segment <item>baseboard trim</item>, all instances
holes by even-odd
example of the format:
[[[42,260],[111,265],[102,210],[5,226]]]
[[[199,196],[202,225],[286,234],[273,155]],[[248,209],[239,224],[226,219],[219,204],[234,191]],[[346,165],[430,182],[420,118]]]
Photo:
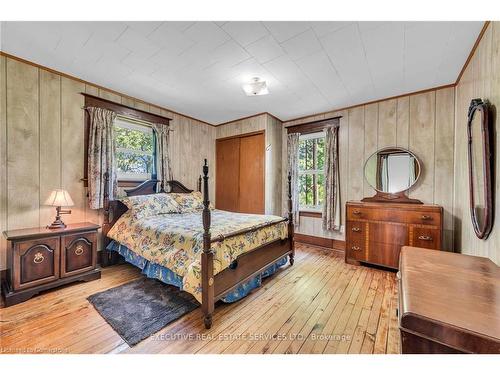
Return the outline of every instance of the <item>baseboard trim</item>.
[[[329,248],[340,251],[345,252],[345,241],[327,238],[308,235],[298,233],[294,233],[294,239],[295,241],[322,247]]]

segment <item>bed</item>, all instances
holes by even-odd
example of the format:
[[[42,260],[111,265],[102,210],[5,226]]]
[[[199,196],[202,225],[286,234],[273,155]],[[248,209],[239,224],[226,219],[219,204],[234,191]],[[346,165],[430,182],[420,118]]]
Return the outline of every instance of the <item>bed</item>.
[[[120,257],[140,268],[147,277],[154,277],[166,283],[175,285],[192,294],[201,304],[205,326],[208,330],[212,325],[212,317],[216,302],[220,300],[231,302],[244,295],[246,291],[260,285],[260,279],[273,273],[289,259],[291,266],[294,262],[293,223],[291,211],[291,195],[288,196],[288,217],[284,218],[276,216],[232,213],[215,209],[210,205],[208,189],[208,166],[206,160],[203,169],[203,179],[200,175],[198,186],[200,209],[157,215],[134,215],[139,210],[126,207],[131,204],[127,199],[143,200],[159,199],[168,194],[172,198],[196,196],[194,192],[178,181],[168,181],[148,180],[135,188],[126,190],[127,198],[120,200],[110,200],[108,194],[104,195],[104,214],[103,233],[105,237],[102,265],[115,264]],[[288,183],[290,192],[290,177]]]

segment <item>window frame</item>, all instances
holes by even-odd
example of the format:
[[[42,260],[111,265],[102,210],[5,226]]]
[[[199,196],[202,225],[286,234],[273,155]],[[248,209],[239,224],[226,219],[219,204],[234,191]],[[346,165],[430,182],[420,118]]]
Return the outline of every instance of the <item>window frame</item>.
[[[322,205],[317,203],[318,195],[317,184],[318,186],[318,175],[323,175],[323,182],[324,180],[324,168],[317,168],[317,155],[318,150],[316,146],[318,142],[313,142],[313,167],[316,167],[312,169],[304,169],[300,170],[300,165],[298,173],[299,178],[304,175],[312,175],[313,202],[317,204],[312,207],[310,206],[304,206],[300,205],[300,198],[299,201],[299,211],[302,212],[312,213],[316,213],[321,215],[322,211]],[[301,134],[299,138],[299,143],[302,141],[322,139],[325,140],[326,134],[324,129],[317,132],[310,132],[305,134]]]
[[[118,115],[151,123],[168,125],[172,119],[164,116],[158,115],[153,113],[128,106],[109,100],[85,93],[81,92],[80,94],[84,97],[84,105],[83,109],[90,107],[97,107],[107,109],[113,111]],[[88,187],[88,152],[90,121],[89,115],[87,110],[84,110],[84,168],[82,180],[84,187]],[[144,181],[120,181],[118,185],[121,186],[132,187]]]
[[[294,133],[304,134],[313,133],[319,132],[331,127],[335,127],[340,125],[340,120],[343,116],[333,116],[320,120],[314,121],[302,123],[302,124],[287,126],[287,134]],[[299,215],[302,216],[322,218],[322,212],[313,211],[299,208]]]
[[[142,152],[137,150],[125,148],[120,148],[115,145],[115,159],[119,151],[143,155],[151,155],[153,164],[152,169],[150,174],[133,174],[136,176],[128,176],[121,174],[117,171],[117,179],[118,183],[139,182],[143,182],[147,180],[156,178],[156,154],[157,146],[155,133],[151,125],[151,123],[140,121],[123,116],[117,115],[114,125],[112,126],[126,129],[133,130],[145,133],[151,133],[152,141],[153,145],[151,153],[147,152]],[[147,128],[149,132],[142,131]],[[117,121],[123,123],[117,125]]]

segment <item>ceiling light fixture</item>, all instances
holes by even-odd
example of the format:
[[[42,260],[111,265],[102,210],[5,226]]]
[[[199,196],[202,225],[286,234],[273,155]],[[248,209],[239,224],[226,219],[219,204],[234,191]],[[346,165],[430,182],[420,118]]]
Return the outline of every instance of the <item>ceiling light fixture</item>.
[[[266,82],[257,77],[253,77],[255,78],[252,78],[251,82],[243,85],[243,89],[245,92],[247,96],[254,96],[265,95],[269,94],[269,93]]]

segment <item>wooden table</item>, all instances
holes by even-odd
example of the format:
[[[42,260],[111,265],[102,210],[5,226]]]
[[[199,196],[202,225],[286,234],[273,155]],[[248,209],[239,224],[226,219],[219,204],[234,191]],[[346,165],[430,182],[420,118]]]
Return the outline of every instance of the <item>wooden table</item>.
[[[399,323],[401,335],[402,353],[500,353],[500,268],[487,258],[404,246],[401,253],[399,279]]]

